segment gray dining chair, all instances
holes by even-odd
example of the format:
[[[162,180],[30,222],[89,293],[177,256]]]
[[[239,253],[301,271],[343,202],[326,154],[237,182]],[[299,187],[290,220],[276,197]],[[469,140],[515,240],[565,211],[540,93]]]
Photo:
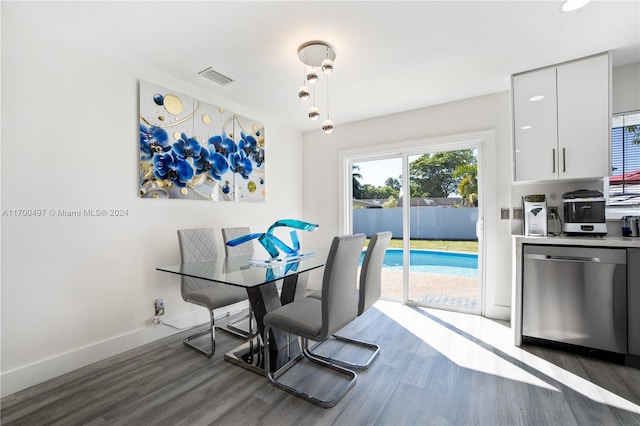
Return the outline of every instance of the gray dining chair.
[[[245,243],[234,246],[227,246],[227,242],[242,236],[250,234],[251,232],[249,227],[226,227],[221,229],[223,237],[225,253],[226,257],[245,255],[254,255],[254,241],[249,241]]]
[[[326,262],[323,276],[322,299],[308,298],[300,299],[269,312],[264,316],[265,366],[267,378],[275,386],[322,407],[328,408],[336,405],[356,383],[357,377],[356,372],[313,356],[309,351],[309,341],[322,342],[357,317],[356,282],[358,264],[365,238],[364,234],[334,237]],[[328,392],[328,395],[311,395],[310,390],[302,390],[297,386],[286,384],[280,379],[289,374],[296,375],[295,370],[298,370],[299,361],[292,366],[288,365],[276,371],[272,371],[270,339],[274,338],[272,329],[277,329],[297,336],[301,339],[302,355],[311,362],[333,370],[331,377],[335,380],[338,375],[346,378],[346,383],[335,392]]]
[[[247,292],[241,288],[212,282],[186,276],[181,276],[181,294],[184,301],[207,308],[210,318],[209,327],[204,330],[184,338],[183,345],[209,358],[215,354],[215,326],[214,310],[220,308],[234,304],[247,299]],[[185,229],[177,231],[180,249],[181,263],[189,263],[207,260],[217,257],[217,251],[215,246],[214,231],[210,228],[199,228],[195,229]],[[210,348],[206,348],[197,345],[193,342],[196,338],[210,334]],[[247,337],[244,333],[235,331],[231,329],[222,328],[243,338]]]
[[[254,242],[250,241],[236,246],[230,246],[226,244],[227,242],[250,233],[250,227],[225,227],[220,229],[223,237],[224,247],[226,257],[243,256],[249,256],[254,254]],[[251,306],[249,304],[249,313],[235,320],[228,322],[227,327],[236,331],[246,334],[247,337],[253,335],[253,330]]]
[[[372,235],[364,257],[360,274],[358,294],[358,316],[360,316],[379,300],[381,295],[382,271],[384,257],[392,236],[392,232],[382,232]],[[337,340],[353,344],[367,348],[373,351],[372,355],[363,363],[357,363],[334,358],[320,355],[314,352],[321,344],[316,345],[311,349],[311,353],[315,356],[346,367],[360,370],[368,368],[379,354],[381,348],[377,344],[358,339],[345,337],[334,333],[333,337]],[[317,291],[308,296],[312,298],[322,298],[321,291]]]
[[[225,251],[226,257],[243,255],[248,256],[255,254],[255,245],[253,240],[234,246],[228,246],[227,242],[240,237],[251,233],[250,227],[227,227],[221,229],[223,237]],[[282,289],[283,285],[283,280],[278,280],[276,283],[276,287],[280,293]]]

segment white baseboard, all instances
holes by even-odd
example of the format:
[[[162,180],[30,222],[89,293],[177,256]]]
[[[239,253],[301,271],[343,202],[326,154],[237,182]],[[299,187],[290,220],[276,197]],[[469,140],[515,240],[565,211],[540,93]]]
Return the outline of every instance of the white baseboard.
[[[93,363],[110,357],[131,349],[174,334],[180,331],[167,326],[160,325],[148,327],[72,351],[5,372],[0,376],[0,396],[6,396]]]
[[[506,306],[496,305],[487,306],[485,310],[484,316],[491,319],[500,320],[505,320],[509,321],[511,318],[511,308]]]
[[[6,396],[91,364],[140,346],[169,336],[197,325],[206,323],[210,320],[206,309],[200,308],[179,316],[162,321],[167,325],[162,324],[155,326],[153,325],[68,352],[5,372],[0,375],[0,397]],[[248,306],[247,302],[242,302],[214,312],[216,317],[225,315],[229,311],[234,312]]]

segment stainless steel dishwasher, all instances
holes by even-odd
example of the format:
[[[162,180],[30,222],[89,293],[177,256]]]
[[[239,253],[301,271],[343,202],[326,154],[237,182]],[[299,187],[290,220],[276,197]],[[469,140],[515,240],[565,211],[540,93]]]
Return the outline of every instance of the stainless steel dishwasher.
[[[522,337],[531,337],[609,351],[623,354],[627,352],[627,308],[626,249],[536,245],[525,245],[523,250]]]

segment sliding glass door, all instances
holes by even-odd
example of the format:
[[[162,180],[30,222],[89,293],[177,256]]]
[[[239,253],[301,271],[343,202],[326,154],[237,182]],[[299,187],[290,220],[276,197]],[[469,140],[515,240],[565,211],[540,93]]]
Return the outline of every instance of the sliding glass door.
[[[476,313],[481,313],[482,279],[481,249],[477,229],[482,229],[479,206],[481,202],[481,159],[482,141],[439,146],[435,149],[428,146],[366,156],[355,156],[346,160],[350,172],[348,214],[352,233],[365,233],[369,238],[374,232],[391,231],[393,235],[384,263],[382,298],[412,304]]]
[[[478,274],[478,240],[476,229],[478,218],[478,148],[430,151],[407,155],[408,173],[408,191],[411,201],[405,214],[408,230],[407,237],[409,241],[407,293],[406,301],[421,305],[476,312],[480,312],[480,288]]]
[[[385,267],[383,268],[382,293],[381,297],[388,300],[403,301],[403,267],[402,244],[403,226],[402,207],[398,205],[402,199],[402,157],[398,155],[391,158],[364,160],[352,164],[352,220],[354,233],[365,233],[368,237],[377,232],[392,231],[392,239],[385,261]]]

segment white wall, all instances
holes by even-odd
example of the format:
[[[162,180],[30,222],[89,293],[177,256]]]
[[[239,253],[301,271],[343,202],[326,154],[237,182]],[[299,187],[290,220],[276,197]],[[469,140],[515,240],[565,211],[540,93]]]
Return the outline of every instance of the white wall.
[[[339,169],[338,152],[359,149],[386,150],[385,145],[410,141],[423,140],[427,143],[441,142],[441,137],[477,132],[494,131],[494,140],[486,149],[485,155],[486,159],[485,167],[488,186],[484,193],[486,205],[493,207],[485,213],[486,236],[486,316],[494,318],[509,318],[511,279],[510,273],[511,245],[511,233],[509,221],[499,221],[499,206],[510,206],[511,152],[509,94],[504,92],[392,115],[346,124],[337,123],[333,134],[326,135],[320,131],[304,133],[303,168],[303,212],[306,219],[320,224],[323,232],[311,234],[305,240],[308,244],[320,246],[329,244],[331,236],[341,233],[339,216],[340,212],[338,195]],[[315,280],[311,285],[317,284],[317,274]]]
[[[2,209],[46,209],[44,217],[2,217],[1,346],[2,395],[7,394],[172,332],[165,326],[151,326],[154,298],[165,298],[167,319],[202,309],[181,301],[178,277],[155,271],[156,266],[179,263],[176,228],[213,226],[221,239],[219,227],[249,225],[258,231],[282,217],[302,218],[301,187],[302,135],[263,115],[199,90],[175,78],[99,50],[100,46],[84,46],[80,37],[67,38],[55,32],[44,31],[29,17],[28,8],[2,8]],[[267,147],[266,179],[267,197],[266,203],[246,203],[140,199],[138,185],[138,79],[146,80],[264,122]],[[51,217],[49,209],[103,209],[127,209],[127,217]]]
[[[613,69],[612,84],[612,114],[640,110],[640,62],[623,66],[617,67]]]

